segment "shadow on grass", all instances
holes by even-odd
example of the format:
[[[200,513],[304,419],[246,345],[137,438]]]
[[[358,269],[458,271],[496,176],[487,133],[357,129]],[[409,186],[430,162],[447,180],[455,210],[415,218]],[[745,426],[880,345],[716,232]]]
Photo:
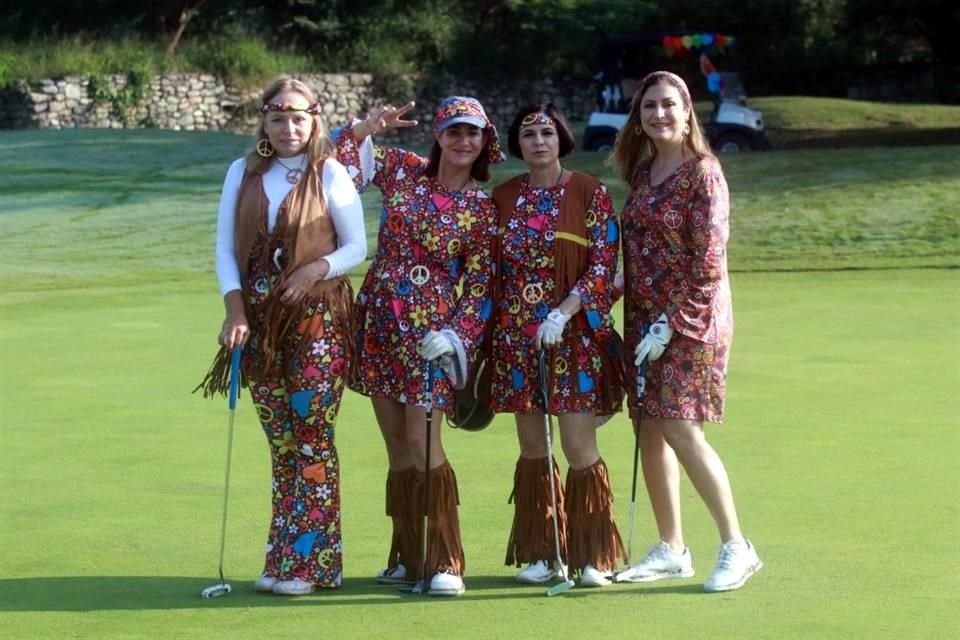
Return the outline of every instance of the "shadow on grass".
[[[400,593],[396,587],[376,584],[371,578],[346,578],[342,588],[333,590],[319,590],[312,595],[292,598],[254,592],[251,580],[227,580],[233,588],[231,593],[215,599],[204,599],[199,595],[203,589],[217,583],[216,578],[177,576],[65,576],[61,577],[31,577],[0,579],[0,612],[198,609],[203,607],[234,608],[316,605],[382,605],[419,602],[467,602],[471,600],[520,599],[544,599],[546,587],[518,585],[511,576],[467,576],[467,592],[458,598],[444,598]],[[554,599],[585,596],[599,593],[597,589],[587,590],[572,590]],[[626,589],[616,586],[602,590],[628,594]],[[683,585],[671,590],[685,592]]]

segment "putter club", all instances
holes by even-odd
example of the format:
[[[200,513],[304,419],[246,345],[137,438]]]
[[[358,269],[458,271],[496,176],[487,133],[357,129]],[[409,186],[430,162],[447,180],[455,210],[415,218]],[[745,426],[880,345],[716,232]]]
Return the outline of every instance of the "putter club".
[[[633,564],[632,545],[635,528],[636,494],[640,447],[640,430],[642,419],[642,409],[638,415],[635,433],[635,444],[633,460],[633,469],[630,514],[628,534],[627,557],[627,569],[617,574],[614,580],[620,582],[620,577],[628,573]],[[641,403],[645,395],[646,375],[648,361],[645,357],[637,371],[636,390],[638,399]],[[641,329],[642,336],[649,330],[649,323],[643,323]]]
[[[552,444],[552,420],[549,412],[550,402],[549,384],[547,375],[546,350],[541,348],[538,355],[538,364],[542,399],[544,403],[544,419],[548,464],[549,481],[551,492],[551,504],[556,557],[554,564],[554,570],[563,580],[559,583],[547,589],[546,596],[551,597],[560,594],[575,586],[574,582],[569,577],[562,560],[560,547],[556,492],[554,481],[554,474]]]
[[[427,361],[426,368],[427,376],[426,399],[426,435],[425,458],[424,501],[423,526],[423,535],[421,549],[421,566],[420,579],[414,585],[407,587],[400,587],[399,590],[404,593],[425,594],[430,590],[427,583],[426,568],[429,529],[430,482],[432,423],[433,399],[433,361]]]
[[[635,528],[635,521],[637,482],[639,462],[640,442],[640,429],[642,418],[642,412],[638,414],[635,435],[635,446],[634,451],[630,515],[628,535],[628,566],[632,566],[632,545]],[[638,400],[642,402],[645,394],[645,379],[648,360],[644,359],[639,367],[636,386]]]
[[[232,450],[232,444],[234,428],[236,406],[239,388],[241,347],[236,347],[231,354],[230,376],[228,396],[229,411],[225,479],[219,554],[219,574],[220,582],[202,590],[201,596],[206,599],[221,597],[231,592],[232,588],[230,584],[225,582],[223,571],[223,565],[230,479]]]

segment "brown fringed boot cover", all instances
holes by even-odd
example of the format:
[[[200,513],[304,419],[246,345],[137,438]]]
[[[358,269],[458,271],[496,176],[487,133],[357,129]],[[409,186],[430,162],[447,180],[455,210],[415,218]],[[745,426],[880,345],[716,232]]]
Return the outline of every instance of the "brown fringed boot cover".
[[[429,533],[426,564],[427,580],[443,569],[462,577],[465,569],[465,562],[461,539],[458,512],[459,500],[456,477],[448,461],[430,471],[430,494]],[[417,471],[412,497],[416,505],[417,559],[413,565],[413,577],[420,579],[421,566],[419,561],[423,516],[423,498],[425,474]]]
[[[422,493],[422,484],[417,483],[420,473],[413,466],[397,471],[389,470],[386,482],[386,515],[392,518],[393,526],[392,541],[388,559],[387,567],[392,568],[400,564],[405,565],[407,580],[416,580],[415,573],[419,571],[420,557],[420,536],[422,512],[418,510],[423,500],[416,497],[417,486]]]
[[[566,495],[566,505],[568,524],[569,563],[572,570],[579,571],[588,563],[603,573],[615,570],[620,558],[626,563],[626,553],[614,519],[612,509],[613,497],[609,481],[607,468],[603,460],[599,459],[595,464],[580,470],[569,469],[567,474]]]
[[[515,506],[513,523],[507,545],[505,565],[520,565],[545,560],[551,565],[556,555],[550,490],[549,463],[546,457],[533,459],[520,457],[516,463],[512,499]],[[564,494],[557,465],[555,460],[553,480],[557,496],[558,524],[561,558],[567,558],[567,520],[564,508]]]

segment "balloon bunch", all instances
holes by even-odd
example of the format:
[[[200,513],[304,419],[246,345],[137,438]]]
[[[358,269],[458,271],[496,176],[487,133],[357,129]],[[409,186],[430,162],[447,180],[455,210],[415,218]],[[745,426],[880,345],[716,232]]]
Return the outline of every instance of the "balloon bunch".
[[[735,40],[733,36],[705,33],[703,34],[692,34],[680,36],[667,35],[663,37],[662,44],[665,55],[670,58],[675,57],[680,58],[688,56],[695,51],[720,50],[733,44]]]

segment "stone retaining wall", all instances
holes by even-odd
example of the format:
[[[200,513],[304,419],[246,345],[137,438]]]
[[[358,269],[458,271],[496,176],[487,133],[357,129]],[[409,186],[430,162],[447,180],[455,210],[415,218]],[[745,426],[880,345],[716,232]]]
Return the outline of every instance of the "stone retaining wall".
[[[137,100],[130,98],[131,80],[122,74],[102,77],[71,76],[32,83],[20,82],[12,89],[0,91],[0,128],[128,128],[151,127],[178,130],[223,130],[251,134],[258,120],[259,90],[241,90],[210,74],[172,74],[153,77],[143,88],[144,98]],[[461,83],[454,80],[419,88],[415,97],[418,103],[411,116],[429,125],[436,104],[443,95],[455,94],[472,95],[481,100],[495,124],[505,133],[517,108],[531,99],[553,101],[573,119],[585,119],[593,107],[593,88],[570,81],[558,82],[548,79],[539,82],[485,87],[475,83]],[[313,89],[324,106],[324,115],[329,125],[337,126],[386,101],[372,75],[357,73],[296,75]],[[425,142],[430,135],[428,125],[397,133],[394,137],[413,142]]]

